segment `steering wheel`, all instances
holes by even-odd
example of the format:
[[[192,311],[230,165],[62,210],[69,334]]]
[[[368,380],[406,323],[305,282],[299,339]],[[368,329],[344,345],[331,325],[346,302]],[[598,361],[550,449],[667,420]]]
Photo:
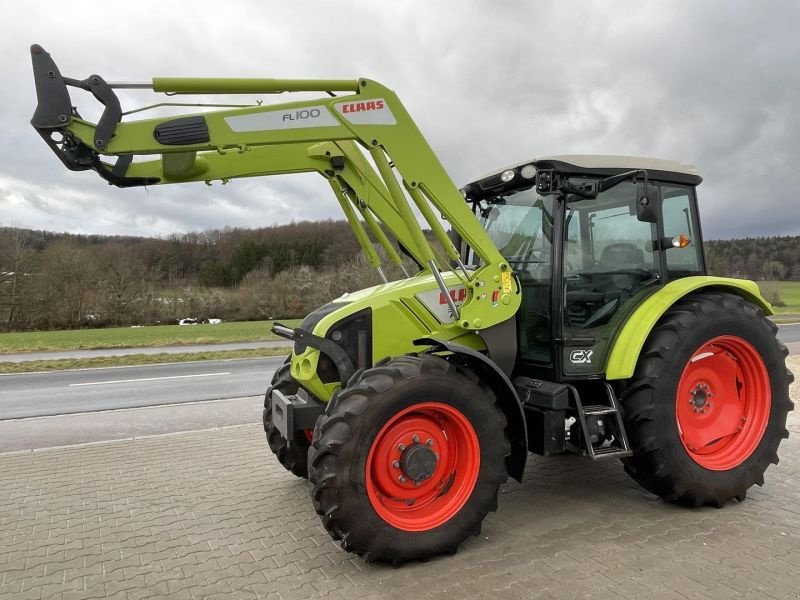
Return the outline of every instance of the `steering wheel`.
[[[619,306],[620,302],[620,298],[615,298],[599,308],[582,326],[582,328],[587,329],[601,324],[614,313]]]

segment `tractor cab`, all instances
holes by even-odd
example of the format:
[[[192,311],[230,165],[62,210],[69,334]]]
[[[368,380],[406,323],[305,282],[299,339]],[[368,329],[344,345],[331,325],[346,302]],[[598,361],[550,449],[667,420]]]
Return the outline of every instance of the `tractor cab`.
[[[672,279],[705,274],[695,188],[702,180],[693,166],[666,160],[618,156],[556,156],[530,161],[492,173],[465,186],[463,192],[489,236],[512,267],[522,286],[522,304],[517,316],[518,353],[516,371],[554,381],[595,377],[603,373],[612,341],[635,308]],[[467,255],[468,263],[477,260]]]

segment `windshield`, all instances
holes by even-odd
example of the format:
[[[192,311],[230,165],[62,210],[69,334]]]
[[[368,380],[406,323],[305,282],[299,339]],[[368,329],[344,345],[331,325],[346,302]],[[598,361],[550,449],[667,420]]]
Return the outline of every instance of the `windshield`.
[[[539,196],[533,187],[525,189],[516,190],[495,198],[481,207],[480,218],[481,224],[495,245],[516,271],[530,271],[537,264],[549,263],[552,245],[552,198]]]
[[[521,359],[544,364],[551,362],[551,346],[550,342],[551,320],[550,311],[552,286],[551,262],[553,243],[553,196],[539,196],[533,187],[518,189],[493,198],[491,202],[481,204],[480,216],[482,225],[493,242],[512,267],[522,286],[522,304],[517,322],[517,332]]]

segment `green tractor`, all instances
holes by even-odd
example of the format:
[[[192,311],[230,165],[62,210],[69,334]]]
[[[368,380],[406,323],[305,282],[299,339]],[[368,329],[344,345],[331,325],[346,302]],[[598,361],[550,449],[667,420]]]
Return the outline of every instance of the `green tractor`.
[[[693,506],[741,501],[777,457],[790,404],[784,346],[775,337],[777,327],[764,317],[773,312],[753,282],[707,276],[695,192],[702,179],[692,166],[664,160],[606,156],[555,156],[527,161],[456,187],[393,91],[372,80],[318,80],[157,78],[145,83],[109,83],[97,74],[82,80],[63,77],[48,53],[36,45],[31,48],[38,103],[32,124],[70,170],[94,170],[111,184],[121,187],[219,180],[286,173],[316,172],[328,181],[368,259],[386,283],[345,295],[310,313],[296,329],[276,324],[272,331],[294,342],[293,353],[276,373],[266,395],[263,420],[269,446],[286,470],[310,480],[313,504],[330,536],[366,559],[398,563],[453,552],[497,506],[498,489],[510,476],[521,481],[529,453],[545,456],[569,452],[593,460],[619,458],[635,481],[667,501]],[[147,120],[126,120],[114,90],[122,87],[177,94],[259,94],[320,91],[323,98],[271,105],[256,104]],[[82,118],[70,101],[69,86],[88,91],[105,107],[96,125]],[[388,281],[382,260],[408,271],[403,279]]]

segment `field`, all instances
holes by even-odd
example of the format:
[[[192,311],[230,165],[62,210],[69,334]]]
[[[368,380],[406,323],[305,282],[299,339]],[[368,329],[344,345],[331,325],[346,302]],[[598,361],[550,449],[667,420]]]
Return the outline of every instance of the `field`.
[[[9,353],[109,348],[126,348],[234,342],[263,341],[281,339],[270,332],[272,321],[227,322],[217,325],[203,324],[182,326],[170,325],[135,328],[125,327],[117,328],[11,333],[0,333],[0,354]],[[287,325],[298,325],[300,320],[281,320]]]
[[[800,314],[800,281],[762,281],[758,283],[762,292],[768,300],[774,304],[776,299],[775,295],[777,292],[777,297],[786,306],[774,306],[777,313],[783,313]]]
[[[203,324],[185,326],[171,325],[136,328],[125,327],[117,328],[11,333],[0,333],[0,354],[9,353],[110,348],[127,348],[182,345],[275,340],[279,338],[270,332],[272,321],[227,322],[216,325]],[[774,303],[777,298],[786,306],[775,306],[777,314],[800,314],[800,281],[763,281],[758,284],[766,298]],[[298,325],[300,320],[282,320],[286,325]]]

